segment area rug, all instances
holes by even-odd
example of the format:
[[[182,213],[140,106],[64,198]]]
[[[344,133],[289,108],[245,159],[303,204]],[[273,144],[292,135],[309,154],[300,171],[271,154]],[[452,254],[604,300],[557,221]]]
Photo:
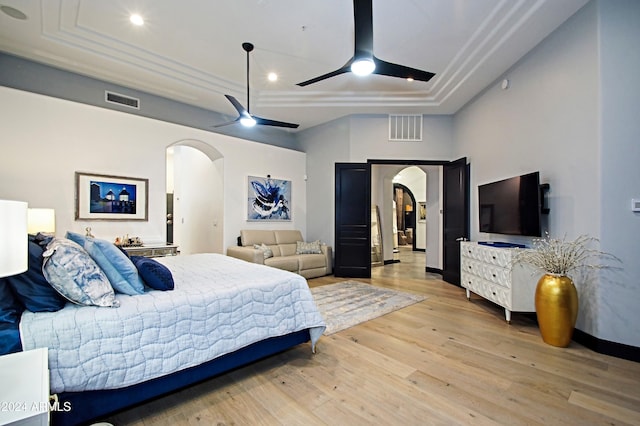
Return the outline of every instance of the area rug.
[[[310,288],[317,306],[327,325],[324,335],[329,335],[416,303],[425,300],[425,296],[413,294],[375,286],[355,281],[347,281]]]

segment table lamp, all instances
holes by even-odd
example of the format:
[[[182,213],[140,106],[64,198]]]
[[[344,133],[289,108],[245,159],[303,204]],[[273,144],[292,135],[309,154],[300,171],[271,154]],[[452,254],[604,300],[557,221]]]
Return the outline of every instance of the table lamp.
[[[28,249],[27,226],[27,202],[4,200],[0,200],[0,277],[4,277],[19,274],[28,270]]]
[[[55,210],[46,208],[28,208],[27,213],[28,233],[34,235],[38,233],[42,233],[50,235],[55,235]]]

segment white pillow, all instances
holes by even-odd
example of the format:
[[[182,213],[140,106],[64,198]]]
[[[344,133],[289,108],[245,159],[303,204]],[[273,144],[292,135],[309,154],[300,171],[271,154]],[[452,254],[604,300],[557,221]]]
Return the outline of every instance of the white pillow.
[[[255,244],[254,243],[254,248],[262,251],[265,260],[274,256],[273,253],[272,249],[263,243],[261,245]]]

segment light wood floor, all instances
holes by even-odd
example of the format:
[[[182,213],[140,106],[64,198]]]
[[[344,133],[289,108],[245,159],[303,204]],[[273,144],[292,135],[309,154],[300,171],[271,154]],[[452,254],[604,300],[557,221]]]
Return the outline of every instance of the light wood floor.
[[[534,318],[514,313],[511,325],[505,323],[502,309],[475,296],[467,302],[464,290],[424,273],[424,253],[416,255],[401,250],[401,263],[374,268],[369,284],[426,294],[425,301],[321,339],[316,354],[311,354],[310,345],[304,344],[278,355],[106,419],[116,425],[385,425],[474,424],[529,425],[640,425],[640,364],[595,353],[575,343],[564,349],[552,347],[542,342]],[[331,276],[310,280],[310,286],[323,285],[343,280]]]

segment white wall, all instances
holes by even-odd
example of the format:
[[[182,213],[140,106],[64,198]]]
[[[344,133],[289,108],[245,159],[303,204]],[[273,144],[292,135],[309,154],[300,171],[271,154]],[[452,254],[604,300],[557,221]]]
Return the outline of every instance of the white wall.
[[[505,75],[510,81],[509,90],[502,90],[498,81],[455,116],[456,151],[459,156],[467,156],[471,164],[471,236],[473,240],[484,239],[517,241],[522,239],[480,233],[478,229],[477,204],[477,185],[535,170],[541,171],[541,181],[550,183],[548,229],[551,236],[573,238],[586,233],[602,240],[602,248],[624,259],[624,269],[616,275],[616,284],[601,281],[576,283],[581,299],[577,328],[596,337],[640,347],[640,316],[636,305],[640,298],[639,283],[640,269],[636,258],[640,244],[635,236],[640,234],[639,218],[630,212],[630,198],[639,196],[637,185],[640,180],[637,163],[640,158],[638,144],[640,133],[637,114],[640,95],[635,77],[640,62],[636,42],[640,38],[638,1],[591,2],[540,44]]]
[[[223,222],[224,247],[236,244],[236,238],[242,228],[297,229],[306,232],[306,186],[304,182],[306,157],[304,153],[169,123],[8,88],[0,86],[0,115],[2,119],[0,170],[0,198],[26,200],[33,207],[48,207],[56,209],[57,235],[63,235],[68,230],[82,233],[88,225],[96,237],[112,240],[119,235],[127,234],[139,236],[147,243],[165,242],[166,166],[166,148],[183,140],[194,140],[214,147],[224,156],[224,209]],[[149,222],[74,221],[74,171],[81,171],[120,176],[149,178]],[[266,176],[292,180],[292,222],[255,223],[246,221],[247,187],[247,175]]]

